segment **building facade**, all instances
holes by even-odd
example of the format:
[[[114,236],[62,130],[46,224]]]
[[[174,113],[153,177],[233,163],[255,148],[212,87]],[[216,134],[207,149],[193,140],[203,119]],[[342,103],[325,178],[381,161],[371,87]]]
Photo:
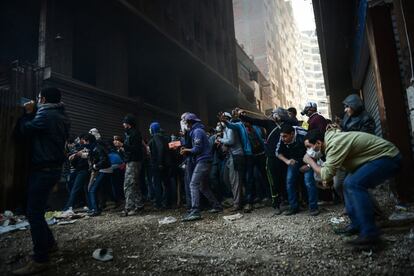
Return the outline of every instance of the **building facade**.
[[[240,89],[241,94],[239,97],[240,105],[248,106],[249,110],[254,112],[258,111],[261,113],[266,113],[273,109],[270,85],[268,81],[260,70],[253,61],[242,48],[240,45],[236,45],[236,51],[238,63],[239,91]],[[242,104],[244,100],[248,102],[247,104]]]
[[[329,99],[326,94],[321,61],[320,56],[319,47],[317,38],[316,31],[302,31],[301,34],[301,47],[303,55],[303,65],[305,76],[307,101],[315,101],[318,105],[318,111],[326,118],[332,118],[330,112],[329,103]]]
[[[271,91],[273,105],[277,106],[301,108],[305,88],[300,79],[302,62],[300,53],[300,40],[299,33],[294,20],[292,8],[290,1],[278,0],[259,0],[255,1],[243,0],[233,0],[236,38],[238,42],[252,59],[269,82]]]
[[[218,111],[232,108],[238,105],[239,89],[232,0],[195,1],[189,0],[164,1],[160,0],[147,1],[141,0],[88,1],[72,0],[40,0],[28,1],[0,1],[0,89],[8,92],[0,94],[2,104],[6,100],[15,104],[22,97],[35,99],[42,84],[52,85],[61,89],[67,112],[72,122],[71,135],[79,135],[94,127],[99,129],[104,139],[123,134],[122,120],[126,113],[136,114],[143,135],[149,137],[148,126],[151,121],[159,121],[166,132],[178,132],[180,114],[186,111],[195,112],[206,124],[215,125]],[[16,169],[23,161],[17,145],[9,147],[8,159],[17,161],[7,163],[7,168],[0,167],[0,208],[7,206],[11,208],[18,201],[15,197],[25,182],[16,180],[22,172]],[[20,111],[16,105],[6,113],[2,105],[1,129],[13,129]],[[2,133],[10,138],[14,132]]]

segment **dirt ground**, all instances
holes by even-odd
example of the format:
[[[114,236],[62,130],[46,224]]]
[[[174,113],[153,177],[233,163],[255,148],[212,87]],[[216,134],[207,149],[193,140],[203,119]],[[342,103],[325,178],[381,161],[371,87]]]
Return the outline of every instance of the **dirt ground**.
[[[323,206],[321,215],[312,218],[304,211],[292,217],[280,216],[272,217],[272,209],[268,207],[254,210],[251,214],[243,214],[242,218],[232,222],[222,219],[228,213],[214,214],[203,214],[204,219],[196,222],[184,223],[179,220],[175,223],[166,225],[159,225],[158,220],[166,216],[181,218],[184,210],[158,211],[148,210],[137,216],[122,218],[114,212],[107,212],[99,217],[81,219],[70,225],[55,225],[51,227],[61,250],[51,261],[52,267],[45,275],[98,275],[141,274],[146,275],[175,274],[194,275],[204,274],[227,275],[370,275],[378,274],[393,275],[414,275],[414,239],[409,230],[411,226],[400,229],[384,230],[385,248],[377,252],[356,252],[343,244],[346,238],[333,234],[330,218],[340,216],[342,206]],[[0,275],[9,275],[11,270],[20,266],[26,262],[31,250],[30,232],[26,230],[7,234],[0,236]],[[94,260],[91,255],[96,248],[112,248],[114,257],[112,261],[105,263]]]

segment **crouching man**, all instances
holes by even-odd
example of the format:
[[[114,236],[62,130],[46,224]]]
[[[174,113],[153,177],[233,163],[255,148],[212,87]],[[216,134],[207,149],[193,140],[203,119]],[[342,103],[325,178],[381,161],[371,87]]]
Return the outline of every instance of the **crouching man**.
[[[318,165],[307,153],[302,160],[309,164],[315,172],[321,176],[322,181],[327,182],[333,178],[337,170],[342,167],[349,173],[344,182],[344,193],[347,212],[351,220],[351,224],[344,229],[343,234],[359,234],[359,238],[346,242],[350,245],[362,249],[372,248],[380,243],[380,230],[375,226],[373,204],[370,196],[368,192],[368,188],[373,188],[380,184],[384,181],[396,175],[401,166],[401,155],[398,149],[391,143],[383,139],[373,135],[361,132],[341,132],[336,129],[331,129],[324,135],[317,130],[309,132],[305,137],[305,145],[317,152],[320,151],[324,153],[326,157],[326,161],[322,167]]]

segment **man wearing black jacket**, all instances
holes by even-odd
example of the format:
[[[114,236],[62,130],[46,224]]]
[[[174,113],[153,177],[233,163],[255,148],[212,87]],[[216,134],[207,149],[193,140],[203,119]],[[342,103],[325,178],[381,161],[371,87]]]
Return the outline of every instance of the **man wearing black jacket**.
[[[280,138],[280,130],[282,126],[286,124],[293,125],[294,123],[288,115],[287,110],[279,107],[272,112],[271,119],[260,119],[249,117],[241,110],[238,112],[240,113],[239,117],[241,120],[263,128],[266,130],[265,148],[266,158],[266,166],[268,181],[269,181],[273,207],[276,209],[275,214],[281,214],[280,206],[282,197],[286,194],[286,191],[283,179],[285,178],[286,172],[286,165],[275,156],[275,150]]]
[[[143,209],[144,205],[142,194],[138,184],[141,167],[143,159],[143,150],[142,135],[136,127],[136,119],[131,113],[125,116],[123,122],[123,126],[125,130],[125,136],[124,143],[117,141],[115,146],[119,145],[124,154],[126,165],[124,184],[125,202],[125,208],[121,215],[122,216],[134,215],[139,210]]]
[[[150,151],[150,165],[152,180],[155,190],[156,208],[160,209],[168,207],[169,204],[168,199],[170,188],[169,173],[171,160],[169,154],[168,142],[166,138],[160,132],[161,128],[159,122],[153,122],[150,126],[150,133],[152,137],[148,144]]]
[[[65,143],[68,137],[70,125],[69,120],[65,112],[63,103],[61,103],[61,93],[59,89],[50,87],[42,89],[38,97],[37,112],[35,112],[35,102],[33,101],[25,104],[25,114],[20,122],[20,129],[22,134],[30,138],[32,151],[31,164],[31,170],[28,187],[27,212],[27,217],[30,224],[30,229],[32,237],[34,254],[32,260],[25,266],[13,272],[16,275],[27,275],[37,273],[42,271],[48,269],[48,256],[50,252],[57,250],[57,244],[44,218],[45,210],[49,194],[53,186],[58,182],[60,178],[65,157]]]

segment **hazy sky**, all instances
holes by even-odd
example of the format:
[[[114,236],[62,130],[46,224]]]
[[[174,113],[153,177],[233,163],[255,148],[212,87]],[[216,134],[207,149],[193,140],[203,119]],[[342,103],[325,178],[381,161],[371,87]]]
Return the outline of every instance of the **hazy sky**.
[[[291,0],[294,14],[298,27],[300,31],[311,30],[315,30],[314,13],[313,15],[312,1],[310,0]]]

